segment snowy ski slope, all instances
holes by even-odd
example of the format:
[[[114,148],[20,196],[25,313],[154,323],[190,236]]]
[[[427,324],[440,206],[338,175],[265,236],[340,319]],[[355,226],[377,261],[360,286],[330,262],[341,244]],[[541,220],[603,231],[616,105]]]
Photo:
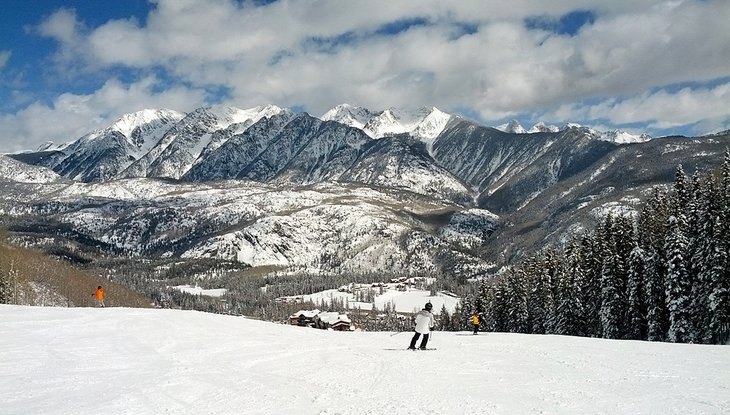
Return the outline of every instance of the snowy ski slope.
[[[41,308],[1,305],[0,314],[0,413],[7,415],[46,414],[323,414],[730,414],[730,347],[491,333],[479,334],[435,332],[431,345],[439,350],[428,352],[399,350],[407,345],[410,335],[378,332],[332,332],[189,311],[112,308]]]

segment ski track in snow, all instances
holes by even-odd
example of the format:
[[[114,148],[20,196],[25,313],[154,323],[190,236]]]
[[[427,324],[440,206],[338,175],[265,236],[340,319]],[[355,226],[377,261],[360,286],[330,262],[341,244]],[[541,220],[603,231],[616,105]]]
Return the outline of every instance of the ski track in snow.
[[[391,350],[407,347],[411,333],[356,332],[344,333],[281,325],[242,318],[189,311],[115,308],[49,308],[2,305],[0,309],[0,412],[7,415],[34,414],[429,414],[627,414],[646,413],[677,414],[723,414],[730,413],[730,347],[691,345],[495,333],[435,333],[429,345],[439,350],[430,352]]]

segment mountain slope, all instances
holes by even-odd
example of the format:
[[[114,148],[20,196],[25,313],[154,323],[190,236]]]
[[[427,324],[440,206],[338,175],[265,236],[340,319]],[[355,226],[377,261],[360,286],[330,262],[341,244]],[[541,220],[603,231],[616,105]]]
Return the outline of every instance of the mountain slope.
[[[98,181],[110,179],[116,176],[149,150],[169,128],[182,118],[183,114],[169,110],[144,110],[123,116],[110,126],[90,133],[74,141],[55,148],[45,150],[35,163],[52,169],[61,175],[75,180],[88,181]]]
[[[341,176],[340,180],[363,183],[373,186],[390,187],[402,190],[440,197],[459,203],[468,203],[472,200],[470,190],[456,177],[447,170],[441,167],[429,156],[425,143],[403,136],[384,138],[370,143],[363,149],[363,153],[350,170]]]
[[[148,153],[122,173],[122,177],[165,177],[179,179],[189,170],[202,154],[209,154],[219,147],[234,134],[240,132],[263,117],[274,115],[282,110],[277,107],[268,107],[258,107],[246,110],[231,107],[215,108],[199,108],[188,115],[168,131]],[[215,134],[232,126],[231,131]]]
[[[648,197],[654,186],[669,187],[673,183],[677,166],[681,164],[686,172],[712,173],[720,167],[724,153],[730,144],[730,135],[700,138],[675,137],[659,138],[640,144],[616,145],[601,141],[592,143],[615,146],[611,152],[595,151],[593,156],[575,160],[579,165],[571,171],[563,171],[563,177],[547,191],[536,194],[522,209],[501,216],[514,225],[502,228],[493,234],[488,249],[488,255],[503,255],[506,246],[513,252],[505,258],[511,258],[516,252],[543,246],[547,243],[560,241],[575,230],[585,226],[591,228],[607,213],[621,214],[636,213],[637,205]],[[533,180],[528,176],[518,178],[490,196],[483,195],[479,204],[484,207],[509,203],[516,204],[521,198],[514,199],[514,194],[520,193],[520,187]],[[582,166],[588,160],[591,164]]]
[[[48,183],[62,180],[60,176],[48,168],[30,165],[16,160],[4,155],[0,155],[0,182],[7,181],[25,183]]]
[[[31,234],[67,237],[99,250],[123,256],[205,258],[238,261],[245,266],[279,266],[291,269],[306,269],[314,273],[343,272],[424,273],[454,272],[466,276],[483,275],[492,264],[468,249],[484,244],[498,219],[487,212],[468,211],[441,198],[368,187],[360,184],[325,183],[302,186],[284,186],[237,180],[206,184],[192,183],[175,183],[139,178],[89,184],[79,183],[62,183],[50,185],[34,185],[22,183],[4,184],[6,191],[0,194],[0,212],[8,212],[23,220],[10,230]]]
[[[242,170],[267,149],[272,140],[276,137],[293,118],[294,114],[288,111],[283,111],[278,114],[268,117],[264,117],[239,134],[235,134],[217,148],[209,152],[196,163],[182,178],[191,181],[203,181],[233,179],[239,176]]]
[[[269,142],[268,146],[239,173],[238,177],[264,182],[274,179],[278,182],[303,184],[335,179],[347,169],[357,157],[361,146],[371,139],[360,130],[336,122],[319,120],[304,113],[295,115]]]
[[[468,121],[458,119],[450,122],[433,144],[433,156],[439,164],[468,183],[480,193],[490,195],[521,174],[528,174],[539,181],[529,186],[533,192],[544,190],[558,180],[560,167],[565,162],[557,156],[566,152],[574,152],[577,145],[587,155],[592,154],[592,142],[596,141],[587,131],[579,129],[570,129],[557,133],[511,134],[494,129],[477,125]],[[508,206],[500,206],[500,211],[507,211],[519,206],[519,202]],[[611,151],[611,147],[601,144],[603,153]],[[525,190],[515,197],[526,197]],[[579,153],[572,158],[581,158]],[[530,173],[539,171],[545,174]]]

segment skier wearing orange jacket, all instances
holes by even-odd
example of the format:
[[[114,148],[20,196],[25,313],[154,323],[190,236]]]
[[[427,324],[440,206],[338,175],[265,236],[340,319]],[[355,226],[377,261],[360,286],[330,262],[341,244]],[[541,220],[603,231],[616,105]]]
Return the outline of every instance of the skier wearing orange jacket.
[[[98,286],[97,290],[96,290],[94,295],[96,300],[96,305],[99,307],[104,307],[104,291],[102,287],[103,286]]]

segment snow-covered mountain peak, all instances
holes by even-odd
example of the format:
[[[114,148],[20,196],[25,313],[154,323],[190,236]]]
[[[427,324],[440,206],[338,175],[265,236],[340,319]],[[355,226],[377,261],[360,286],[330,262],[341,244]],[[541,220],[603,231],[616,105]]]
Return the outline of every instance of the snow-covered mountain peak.
[[[571,122],[567,123],[561,128],[560,129],[561,131],[573,128],[579,129],[584,127],[580,124],[574,123],[569,123]]]
[[[544,122],[540,121],[534,125],[526,132],[531,133],[548,133],[548,132],[552,133],[560,131],[560,128],[556,126],[552,125],[546,125]]]
[[[392,107],[382,111],[374,112],[364,108],[342,103],[327,112],[320,118],[325,121],[333,120],[362,130],[371,137],[379,138],[391,135],[407,133],[427,141],[433,139],[441,133],[441,132],[452,115],[443,112],[434,107],[422,107],[416,110],[407,110]]]
[[[647,134],[643,134],[637,135],[633,134],[620,130],[610,130],[612,131],[601,132],[598,138],[600,140],[612,142],[619,144],[640,143],[649,141],[653,138]]]
[[[512,120],[508,123],[499,125],[500,126],[494,127],[498,130],[508,133],[520,134],[524,134],[528,132],[517,120]]]
[[[185,114],[175,111],[167,109],[146,109],[126,114],[122,116],[109,126],[105,131],[116,131],[121,133],[130,140],[134,131],[139,128],[161,121],[166,123],[171,122],[177,122],[183,118]]]
[[[328,111],[319,118],[325,121],[335,121],[362,130],[370,119],[375,115],[366,108],[354,106],[345,103],[337,106]]]
[[[450,114],[440,111],[438,108],[432,107],[427,115],[419,122],[417,126],[412,132],[412,134],[420,138],[430,144],[435,138],[439,136],[452,117]]]
[[[247,109],[242,109],[230,106],[214,106],[203,109],[208,113],[214,116],[217,120],[217,129],[223,129],[233,124],[243,123],[252,124],[264,117],[270,117],[283,111],[283,109],[274,105],[268,105],[264,106],[259,106]]]
[[[53,141],[46,141],[46,142],[42,144],[35,150],[40,152],[50,150],[54,148],[55,144]]]

